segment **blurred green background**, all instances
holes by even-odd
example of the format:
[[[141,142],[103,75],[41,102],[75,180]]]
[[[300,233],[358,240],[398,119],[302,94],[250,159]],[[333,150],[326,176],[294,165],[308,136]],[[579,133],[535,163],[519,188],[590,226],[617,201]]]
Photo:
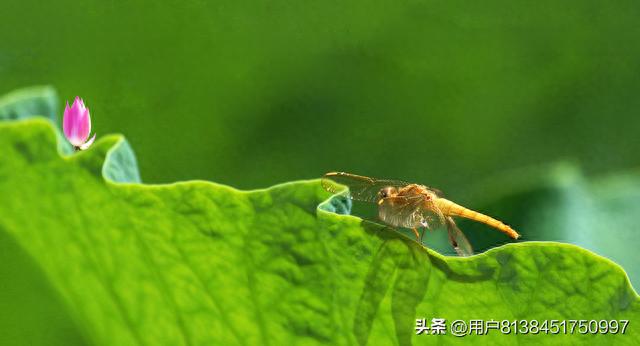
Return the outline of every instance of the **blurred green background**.
[[[462,196],[469,185],[498,171],[560,160],[574,160],[593,174],[638,166],[640,89],[640,6],[637,2],[567,1],[510,2],[426,1],[201,1],[53,2],[4,0],[0,6],[0,93],[35,84],[53,84],[65,100],[80,94],[91,109],[96,133],[124,132],[137,152],[143,181],[155,183],[189,179],[206,179],[243,188],[257,188],[292,180],[318,177],[326,171],[338,170],[423,182]]]
[[[633,1],[546,1],[528,2],[494,1],[277,1],[65,1],[54,2],[4,0],[0,5],[0,94],[33,84],[52,84],[67,101],[80,94],[91,110],[94,130],[100,135],[115,132],[124,133],[137,153],[142,179],[149,184],[201,178],[245,189],[263,187],[292,180],[315,178],[334,170],[420,182],[443,189],[452,199],[495,213],[515,226],[536,225],[523,231],[525,239],[562,240],[586,245],[599,243],[603,225],[583,234],[592,210],[605,211],[596,216],[598,226],[623,217],[624,230],[636,226],[624,208],[640,200],[640,185],[635,174],[629,184],[605,183],[621,192],[632,191],[622,198],[584,182],[596,177],[631,171],[640,166],[640,96],[640,4]],[[41,302],[13,299],[25,293],[21,287],[41,287],[40,279],[25,274],[24,280],[0,290],[2,309],[16,309],[20,303],[37,307]],[[7,340],[19,340],[34,333],[17,328],[39,315],[45,328],[50,319],[45,313],[2,317],[0,325],[17,327]],[[489,236],[486,229],[470,235],[478,250],[509,241],[496,232]],[[18,278],[30,261],[6,255],[5,275]],[[609,198],[608,209],[596,204],[583,208],[579,202],[588,199]],[[71,322],[63,318],[59,325],[48,324],[50,330],[65,331]],[[620,261],[637,267],[637,254]],[[632,253],[614,244],[609,253]],[[571,162],[575,168],[556,168],[556,162]],[[630,244],[630,237],[617,237],[617,244]],[[36,289],[30,296],[49,297]],[[554,233],[560,224],[569,227]],[[463,222],[463,229],[477,227]],[[495,206],[496,198],[507,202]]]

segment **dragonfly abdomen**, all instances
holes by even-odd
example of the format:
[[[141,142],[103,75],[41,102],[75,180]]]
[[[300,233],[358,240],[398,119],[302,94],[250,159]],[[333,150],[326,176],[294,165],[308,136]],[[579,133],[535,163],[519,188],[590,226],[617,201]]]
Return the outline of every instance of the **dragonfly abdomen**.
[[[444,215],[462,217],[486,224],[499,230],[506,234],[512,238],[515,239],[519,238],[519,234],[509,226],[498,220],[486,215],[464,207],[446,199],[442,198],[439,198],[434,201]]]

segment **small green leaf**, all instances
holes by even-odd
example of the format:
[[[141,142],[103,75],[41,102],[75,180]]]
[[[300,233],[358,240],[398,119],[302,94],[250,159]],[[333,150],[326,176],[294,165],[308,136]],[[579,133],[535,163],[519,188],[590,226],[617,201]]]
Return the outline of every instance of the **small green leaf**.
[[[121,140],[115,144],[106,157],[103,169],[103,174],[105,178],[114,182],[127,183],[140,183],[141,181],[138,169],[137,161],[133,150],[127,140],[121,136]]]
[[[73,148],[64,138],[64,136],[60,130],[60,123],[57,114],[59,103],[57,93],[53,87],[49,86],[34,86],[16,90],[0,97],[0,121],[22,120],[34,117],[39,117],[47,119],[55,125],[56,129],[56,135],[59,137],[58,144],[59,149],[62,153],[69,154],[73,152]]]
[[[47,118],[53,123],[57,123],[58,119],[56,112],[58,105],[58,98],[54,88],[47,86],[36,86],[17,90],[5,95],[0,98],[0,120],[16,120],[25,119],[34,116],[41,116]]]
[[[244,345],[329,344],[458,344],[464,340],[451,336],[415,335],[416,318],[505,320],[623,319],[631,321],[624,335],[503,335],[494,331],[482,337],[483,342],[494,344],[531,343],[567,344],[575,342],[626,345],[640,343],[640,298],[631,287],[623,270],[613,262],[570,244],[532,242],[504,246],[470,258],[443,257],[396,232],[354,217],[330,213],[316,207],[329,197],[317,180],[283,184],[268,189],[245,192],[203,181],[185,182],[168,185],[119,184],[104,178],[104,164],[114,146],[123,141],[121,136],[103,136],[87,151],[63,158],[55,151],[56,141],[51,124],[40,120],[0,123],[0,230],[10,236],[34,259],[61,295],[68,308],[95,344]]]

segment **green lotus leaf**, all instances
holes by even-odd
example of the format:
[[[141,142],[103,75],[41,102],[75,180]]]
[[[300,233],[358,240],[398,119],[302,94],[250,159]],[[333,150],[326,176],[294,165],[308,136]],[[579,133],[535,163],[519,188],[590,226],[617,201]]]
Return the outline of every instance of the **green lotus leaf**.
[[[416,335],[416,319],[444,318],[449,324],[456,320],[630,320],[624,334],[550,335],[502,334],[494,329],[486,335],[466,337],[494,344],[533,343],[563,344],[581,342],[631,345],[640,342],[639,328],[640,301],[621,266],[572,244],[527,242],[499,247],[469,258],[446,257],[425,248],[400,233],[353,216],[335,214],[317,206],[323,203],[334,203],[316,180],[287,183],[263,190],[243,191],[204,181],[181,182],[164,186],[115,182],[104,173],[104,165],[123,138],[117,135],[102,136],[89,150],[66,157],[58,154],[56,133],[50,122],[33,119],[0,123],[0,231],[25,251],[59,294],[63,306],[92,344],[196,344],[200,345],[307,344],[456,344],[469,340],[451,335]]]

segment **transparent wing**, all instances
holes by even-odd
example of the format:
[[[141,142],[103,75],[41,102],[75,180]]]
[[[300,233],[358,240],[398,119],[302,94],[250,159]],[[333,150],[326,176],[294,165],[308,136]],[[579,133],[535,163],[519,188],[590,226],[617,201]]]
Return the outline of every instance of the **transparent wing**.
[[[401,196],[389,197],[382,200],[378,207],[379,217],[382,221],[392,226],[408,228],[422,228],[435,229],[439,228],[444,224],[445,220],[443,215],[437,207],[430,201],[425,199],[424,195],[416,195],[414,196]]]
[[[324,189],[332,193],[337,193],[343,191],[342,185],[348,187],[350,199],[374,203],[378,203],[378,193],[382,188],[392,186],[398,188],[408,185],[410,183],[396,180],[389,180],[377,179],[341,172],[333,172],[323,175],[325,176],[320,180]]]
[[[432,187],[427,187],[429,186],[425,187],[434,193],[435,193],[437,197],[444,197],[444,193],[440,190]]]
[[[448,232],[449,240],[452,245],[459,256],[470,256],[474,254],[473,249],[470,243],[466,237],[462,232],[457,226],[454,221],[452,217],[446,216],[446,221]]]

